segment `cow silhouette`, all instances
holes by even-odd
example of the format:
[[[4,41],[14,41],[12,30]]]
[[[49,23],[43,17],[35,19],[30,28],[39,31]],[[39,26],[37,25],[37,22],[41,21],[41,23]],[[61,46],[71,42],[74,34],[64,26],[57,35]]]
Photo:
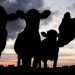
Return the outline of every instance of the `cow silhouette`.
[[[52,30],[47,31],[47,33],[43,32],[41,32],[42,36],[46,37],[46,39],[42,40],[41,43],[41,47],[40,54],[41,52],[40,56],[40,60],[42,60],[44,63],[44,68],[47,68],[47,60],[52,60],[50,61],[54,60],[53,67],[54,68],[56,68],[58,57],[59,48],[57,40],[58,35],[56,31],[52,29]],[[40,65],[38,66],[41,66],[40,62],[39,63]]]
[[[2,6],[0,6],[0,7],[0,57],[2,52],[4,49],[5,49],[7,36],[8,33],[6,29],[6,25],[8,21],[16,20],[18,17],[19,16],[14,13],[9,14],[8,15]]]
[[[64,18],[63,18],[61,23],[58,29],[59,29],[59,38],[58,39],[59,47],[62,47],[66,45],[72,41],[75,37],[75,18],[71,18],[70,14],[71,13],[67,12],[64,14]]]
[[[31,63],[31,58],[34,57],[34,61],[36,58],[38,61],[39,57],[39,53],[38,55],[40,48],[39,50],[40,46],[40,40],[41,42],[39,32],[39,27],[40,19],[44,19],[48,17],[49,16],[51,12],[49,10],[45,10],[43,13],[39,13],[39,11],[35,9],[31,9],[26,13],[22,12],[24,11],[18,10],[17,13],[22,20],[23,18],[26,22],[26,27],[23,32],[19,33],[17,38],[15,42],[14,48],[16,53],[18,56],[18,64],[16,65],[20,66],[21,64],[20,60],[22,59],[22,66],[25,67],[30,67]]]
[[[40,57],[42,58],[39,60],[43,60],[44,62],[44,66],[46,69],[47,65],[46,63],[48,59],[53,60],[54,60],[54,62],[53,67],[56,68],[58,57],[59,47],[62,47],[66,45],[72,41],[75,37],[75,27],[74,29],[75,25],[75,18],[71,18],[69,11],[68,13],[67,11],[64,15],[64,16],[60,25],[58,29],[59,29],[59,33],[57,34],[58,33],[54,30],[50,30],[47,34],[43,32],[42,33],[43,36],[47,38],[45,39],[41,42],[41,51],[42,51],[40,55],[42,55]],[[58,36],[58,40],[56,39]]]

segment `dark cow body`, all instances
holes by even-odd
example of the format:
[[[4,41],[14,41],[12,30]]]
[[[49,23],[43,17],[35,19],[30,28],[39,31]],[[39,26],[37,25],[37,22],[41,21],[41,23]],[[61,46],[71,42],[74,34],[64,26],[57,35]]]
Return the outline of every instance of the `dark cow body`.
[[[8,33],[6,29],[6,25],[8,21],[16,20],[18,17],[16,14],[12,13],[8,15],[2,6],[0,6],[0,57],[3,50],[4,50],[6,45],[7,35]]]
[[[38,60],[39,57],[38,52],[39,54],[40,44],[40,40],[41,42],[39,32],[39,27],[40,19],[43,19],[47,17],[48,15],[49,17],[50,11],[48,11],[48,10],[41,14],[40,14],[38,10],[34,9],[30,9],[27,13],[22,12],[24,11],[18,10],[17,13],[20,17],[21,18],[25,20],[26,22],[26,27],[23,32],[19,33],[14,46],[15,52],[17,53],[18,57],[18,66],[20,66],[20,59],[22,59],[22,66],[25,67],[30,67],[31,63],[31,58],[33,57],[35,57],[33,58]],[[44,18],[44,16],[45,12],[46,14]]]

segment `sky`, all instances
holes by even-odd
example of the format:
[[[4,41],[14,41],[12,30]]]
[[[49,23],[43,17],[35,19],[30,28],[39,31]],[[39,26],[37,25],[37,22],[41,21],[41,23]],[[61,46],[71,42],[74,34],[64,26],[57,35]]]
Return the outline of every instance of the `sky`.
[[[75,16],[75,0],[0,0],[0,5],[3,6],[7,13],[9,14],[13,12],[14,14],[16,11],[16,10],[20,9],[24,11],[25,12],[26,12],[30,9],[33,8],[38,9],[41,14],[44,10],[48,10],[47,9],[51,11],[51,15],[46,19],[45,20],[41,20],[40,23],[39,33],[43,31],[47,32],[47,31],[51,29],[55,29],[58,33],[59,32],[58,29],[59,26],[61,22],[63,17],[66,12],[70,12],[72,18],[74,18]],[[10,22],[8,21],[6,28],[8,32],[8,34],[6,46],[3,52],[2,53],[0,61],[0,64],[4,65],[8,65],[12,64],[16,65],[17,60],[17,56],[15,52],[14,51],[14,44],[18,34],[19,33],[24,29],[26,25],[25,26],[25,21],[20,19],[17,19],[17,20]],[[69,65],[74,65],[75,63],[75,40],[71,41],[68,45],[63,46],[65,47],[60,47],[59,52],[58,64],[57,64],[58,66]],[[51,61],[48,61],[48,66],[52,66],[52,65]],[[40,35],[42,40],[44,37]]]

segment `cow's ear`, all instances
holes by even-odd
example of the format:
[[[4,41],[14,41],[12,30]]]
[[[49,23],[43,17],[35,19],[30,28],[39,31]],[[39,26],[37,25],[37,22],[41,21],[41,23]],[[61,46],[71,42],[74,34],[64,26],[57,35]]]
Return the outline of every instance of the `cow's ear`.
[[[24,14],[26,13],[21,10],[17,10],[16,13],[20,18],[24,19],[26,14]]]
[[[47,10],[45,10],[41,15],[41,19],[46,19],[51,13],[51,11]]]
[[[12,21],[18,19],[18,15],[14,13],[12,13],[6,16],[8,16],[8,21]]]
[[[43,37],[47,37],[47,34],[45,32],[41,32],[41,34]]]

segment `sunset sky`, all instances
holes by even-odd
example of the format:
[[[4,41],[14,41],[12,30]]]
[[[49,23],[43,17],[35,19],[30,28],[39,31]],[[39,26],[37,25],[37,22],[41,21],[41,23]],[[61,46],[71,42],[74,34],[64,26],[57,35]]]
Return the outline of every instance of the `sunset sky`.
[[[5,9],[8,14],[14,12],[16,12],[16,10],[20,9],[24,11],[25,12],[27,12],[29,9],[34,8],[38,9],[40,12],[41,13],[45,10],[47,9],[51,11],[51,15],[45,20],[41,20],[40,25],[39,33],[40,32],[44,31],[46,32],[51,29],[54,29],[58,31],[56,32],[60,32],[58,30],[58,28],[61,22],[64,15],[67,11],[70,12],[72,18],[74,18],[75,16],[75,0],[0,0],[0,5],[2,5]],[[0,60],[0,64],[4,65],[8,65],[12,64],[16,65],[17,57],[16,53],[14,51],[13,46],[14,48],[14,43],[18,33],[20,33],[25,27],[25,21],[20,19],[17,19],[17,20],[10,22],[7,23],[8,37],[6,47],[4,51],[2,52],[2,56]],[[69,65],[74,65],[75,63],[75,40],[72,41],[67,45],[61,48],[60,47],[59,53],[58,66]],[[52,66],[52,62],[48,61],[48,66]],[[43,39],[42,35],[41,38],[42,39]]]

